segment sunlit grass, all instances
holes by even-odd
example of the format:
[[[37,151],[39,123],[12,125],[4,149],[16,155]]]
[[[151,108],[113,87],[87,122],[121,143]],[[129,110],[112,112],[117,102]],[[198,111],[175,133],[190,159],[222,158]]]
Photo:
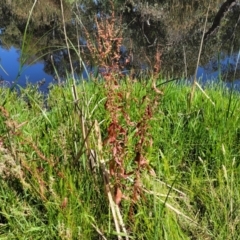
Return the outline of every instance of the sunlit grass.
[[[153,117],[149,131],[153,137],[153,144],[147,151],[147,157],[156,174],[155,178],[147,173],[142,176],[142,197],[136,206],[134,219],[129,220],[127,216],[130,200],[122,200],[121,210],[130,235],[135,239],[237,239],[239,235],[238,225],[239,221],[239,162],[239,113],[240,109],[238,92],[232,94],[232,105],[229,110],[231,114],[226,115],[229,107],[229,91],[221,87],[209,86],[205,90],[215,106],[200,92],[196,91],[191,110],[187,107],[188,86],[169,84],[164,86],[164,94]],[[1,166],[0,177],[1,184],[0,205],[0,239],[96,239],[101,235],[108,239],[114,239],[116,235],[101,175],[90,171],[86,154],[84,152],[76,161],[75,156],[84,143],[79,122],[72,99],[71,84],[64,87],[54,86],[47,97],[43,97],[36,89],[29,87],[17,94],[6,89],[0,89],[1,102],[0,129],[0,161]],[[88,125],[95,119],[101,122],[101,130],[104,139],[109,115],[104,111],[105,93],[102,83],[86,82],[77,86],[79,104],[85,112]],[[151,83],[131,83],[122,81],[121,87],[123,92],[131,91],[132,95],[128,103],[130,116],[137,122],[140,115],[140,107],[133,99],[141,98],[146,94],[151,97]],[[127,158],[131,158],[134,139],[129,138]],[[96,142],[91,137],[92,145]],[[129,183],[133,180],[129,175]]]

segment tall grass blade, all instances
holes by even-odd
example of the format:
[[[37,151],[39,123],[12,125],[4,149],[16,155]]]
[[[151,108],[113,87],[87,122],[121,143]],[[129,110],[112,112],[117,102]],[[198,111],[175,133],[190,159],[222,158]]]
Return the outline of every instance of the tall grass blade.
[[[24,31],[22,43],[21,49],[20,64],[18,72],[18,75],[17,75],[15,80],[10,89],[12,91],[15,87],[21,74],[22,69],[25,62],[24,59],[25,43],[26,45],[27,33],[28,29],[31,17],[32,17],[33,11],[35,7],[38,0],[34,0],[34,2],[31,9],[30,10],[26,25]]]
[[[9,76],[9,75],[0,63],[0,67],[7,76]]]
[[[198,55],[197,63],[194,76],[193,82],[191,90],[189,99],[187,100],[189,101],[188,105],[190,108],[193,100],[193,99],[195,91],[196,86],[200,86],[198,85],[197,84],[197,73],[199,65],[201,55],[204,39],[204,37],[206,29],[207,22],[209,10],[210,8],[210,3],[209,3],[206,15],[204,26],[204,28],[201,40],[200,47]]]
[[[61,8],[62,18],[63,28],[65,39],[66,46],[67,48],[68,54],[70,65],[72,77],[74,81],[74,85],[76,84],[75,82],[74,71],[72,61],[70,50],[68,42],[66,27],[65,15],[64,14],[63,2],[64,1],[60,0]]]

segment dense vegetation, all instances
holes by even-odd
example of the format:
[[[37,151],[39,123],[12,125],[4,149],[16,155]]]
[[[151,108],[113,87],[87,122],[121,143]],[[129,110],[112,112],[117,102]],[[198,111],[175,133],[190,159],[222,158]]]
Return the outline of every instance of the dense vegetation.
[[[207,87],[206,92],[215,104],[215,106],[197,90],[191,110],[187,106],[189,87],[183,85],[169,84],[164,86],[164,94],[155,108],[149,123],[145,141],[149,142],[143,150],[150,167],[141,169],[141,193],[134,205],[134,212],[130,214],[133,175],[121,180],[125,197],[121,200],[120,207],[128,234],[135,239],[237,239],[239,235],[239,206],[240,202],[239,191],[239,125],[240,97],[238,93],[231,94],[230,90],[214,86]],[[1,239],[96,239],[102,235],[102,239],[114,239],[116,233],[104,188],[103,178],[100,167],[93,171],[89,168],[87,154],[83,151],[76,160],[77,153],[83,148],[84,142],[81,129],[81,122],[74,106],[71,93],[71,84],[64,87],[54,86],[46,98],[32,88],[21,89],[20,93],[10,92],[6,89],[1,89],[0,146],[1,163],[0,232]],[[124,158],[128,171],[137,171],[134,162],[135,131],[144,109],[141,103],[144,95],[153,99],[155,94],[151,87],[151,81],[136,83],[123,81],[120,86],[120,91],[125,94],[122,104],[126,107],[126,112],[131,118],[132,126],[123,120],[119,120],[123,128],[128,131],[128,140],[125,144]],[[86,124],[90,129],[94,120],[99,121],[103,140],[107,137],[107,127],[110,117],[104,107],[107,97],[102,82],[83,83],[77,87],[79,104],[86,115]],[[96,134],[93,127],[88,137],[91,148],[99,152]],[[109,152],[104,145],[103,157],[108,165]]]

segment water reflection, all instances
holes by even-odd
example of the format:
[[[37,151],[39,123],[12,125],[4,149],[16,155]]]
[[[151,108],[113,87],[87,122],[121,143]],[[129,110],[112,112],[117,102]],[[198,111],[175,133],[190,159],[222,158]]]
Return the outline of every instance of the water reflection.
[[[235,82],[235,84],[239,84],[240,78],[240,70],[239,72],[240,66],[240,52],[238,53],[233,54],[229,56],[223,53],[218,56],[218,58],[213,58],[207,65],[199,67],[198,70],[197,77],[202,79],[203,82],[205,82],[212,79],[215,79],[229,83]]]
[[[52,76],[48,74],[44,71],[44,63],[40,61],[37,62],[31,65],[27,65],[21,66],[20,61],[19,63],[20,55],[20,51],[13,47],[8,48],[10,49],[5,49],[1,47],[0,48],[0,54],[1,60],[0,65],[1,63],[0,75],[1,85],[4,86],[10,86],[15,83],[19,84],[20,86],[25,87],[27,83],[38,84],[39,86],[40,91],[46,91],[46,86],[48,86],[53,80],[53,76]]]
[[[162,76],[183,77],[188,78],[194,74],[196,66],[200,43],[204,28],[204,23],[208,6],[210,3],[210,8],[207,26],[207,30],[212,26],[213,20],[224,1],[220,0],[214,1],[201,0],[197,1],[188,1],[171,0],[158,3],[150,0],[148,5],[143,1],[137,4],[129,3],[124,10],[121,0],[116,5],[117,16],[122,15],[124,34],[123,46],[120,50],[123,57],[131,51],[131,67],[140,72],[152,67],[157,44],[162,52],[161,61]],[[64,37],[61,30],[61,15],[58,4],[53,0],[45,0],[46,5],[38,3],[37,8],[33,15],[28,34],[26,48],[23,53],[28,57],[20,73],[20,58],[21,38],[24,32],[24,28],[32,2],[28,0],[19,1],[17,5],[15,1],[3,1],[3,6],[0,10],[0,54],[2,70],[0,67],[0,80],[11,83],[18,77],[18,84],[25,86],[27,81],[35,84],[45,78],[46,84],[40,88],[45,90],[47,85],[56,78],[56,70],[60,78],[64,78],[70,70],[68,58],[64,45]],[[204,42],[198,74],[205,82],[208,78],[220,78],[224,81],[240,80],[240,66],[238,62],[238,53],[240,45],[240,4],[238,3],[228,11],[222,19],[217,32],[213,34]],[[82,26],[77,24],[80,18],[83,25],[88,29],[89,33],[94,32],[94,15],[101,13],[104,17],[104,11],[109,10],[103,1],[80,1],[81,4],[75,6],[65,5],[65,15],[68,20],[67,27],[69,37],[76,47],[79,41],[82,48],[86,48],[86,36],[84,36]],[[79,63],[79,58],[72,52],[75,74],[81,77],[87,77],[87,73]],[[85,49],[82,56],[85,62],[89,62],[89,53]],[[96,67],[89,64],[87,70],[96,73]],[[128,73],[129,69],[124,69],[124,73]],[[125,61],[124,57],[119,61]],[[77,36],[76,29],[79,31]]]

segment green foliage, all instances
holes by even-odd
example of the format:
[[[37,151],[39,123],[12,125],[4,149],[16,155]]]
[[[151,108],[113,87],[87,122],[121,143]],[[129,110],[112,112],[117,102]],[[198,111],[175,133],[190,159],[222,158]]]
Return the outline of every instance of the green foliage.
[[[164,86],[164,94],[149,123],[148,133],[153,139],[152,145],[145,149],[147,159],[157,176],[150,176],[148,171],[143,170],[141,179],[142,189],[139,200],[134,206],[134,214],[130,220],[128,213],[132,201],[127,198],[122,200],[121,207],[123,218],[131,236],[135,239],[238,239],[239,207],[240,201],[239,190],[239,125],[239,93],[231,93],[231,105],[229,106],[230,91],[221,87],[209,86],[205,89],[215,106],[200,92],[196,91],[191,110],[187,105],[188,86],[169,84]],[[0,89],[0,137],[0,192],[0,239],[97,239],[101,234],[108,239],[115,239],[116,235],[101,175],[98,171],[94,173],[89,169],[87,156],[84,152],[76,162],[75,156],[84,143],[81,130],[72,99],[71,84],[64,87],[54,86],[47,97],[44,97],[31,87],[23,89],[19,93],[11,92],[7,89]],[[77,86],[79,104],[86,114],[86,122],[89,127],[94,119],[98,120],[103,138],[105,138],[110,114],[105,109],[105,91],[103,83],[84,82]],[[133,122],[137,123],[141,118],[144,107],[140,103],[145,95],[153,99],[155,94],[151,87],[151,80],[146,83],[122,81],[119,87],[129,108],[125,108]],[[135,165],[130,159],[134,157],[135,129],[122,118],[121,126],[129,130],[129,139],[125,155],[129,160],[127,168],[131,169]],[[130,175],[126,188],[128,189],[133,180]],[[92,146],[97,142],[90,138]],[[131,92],[130,98],[127,93]]]

